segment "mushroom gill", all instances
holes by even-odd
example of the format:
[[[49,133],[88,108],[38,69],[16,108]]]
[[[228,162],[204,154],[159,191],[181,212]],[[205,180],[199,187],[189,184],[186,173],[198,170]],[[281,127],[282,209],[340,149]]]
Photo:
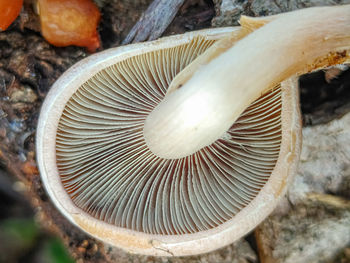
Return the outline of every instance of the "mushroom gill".
[[[144,139],[143,128],[145,120],[150,113],[163,99],[171,82],[178,73],[212,45],[215,41],[198,36],[186,43],[169,48],[158,49],[127,58],[101,70],[82,84],[68,100],[59,119],[56,141],[56,156],[59,175],[64,188],[76,206],[95,218],[118,227],[156,235],[174,235],[191,234],[215,228],[230,220],[253,200],[264,186],[275,167],[280,153],[282,130],[281,116],[282,106],[282,90],[279,86],[263,95],[249,106],[225,134],[213,143],[188,156],[177,159],[165,159],[157,156],[150,151]],[[196,111],[195,104],[191,110]]]

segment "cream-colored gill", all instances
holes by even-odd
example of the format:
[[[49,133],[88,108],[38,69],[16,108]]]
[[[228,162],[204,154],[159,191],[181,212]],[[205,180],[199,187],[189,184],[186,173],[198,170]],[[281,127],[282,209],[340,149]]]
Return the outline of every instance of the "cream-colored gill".
[[[288,93],[282,84],[265,94],[248,106],[228,131],[224,139],[219,140],[191,156],[175,160],[163,159],[156,156],[148,149],[143,139],[142,130],[145,118],[163,98],[172,79],[188,64],[212,45],[215,41],[197,37],[187,43],[142,54],[128,58],[102,70],[87,81],[72,95],[65,105],[58,124],[55,155],[61,183],[74,204],[95,219],[125,229],[155,235],[171,235],[192,234],[214,228],[230,220],[249,204],[265,185],[275,168],[280,155],[282,140],[283,117],[287,102],[283,98],[296,95],[295,91]]]
[[[289,77],[332,65],[342,63],[349,60],[350,40],[350,5],[333,7],[321,7],[305,9],[276,16],[268,23],[263,22],[261,27],[239,40],[230,48],[219,55],[207,60],[209,64],[199,63],[195,72],[190,79],[185,73],[184,84],[177,78],[176,88],[171,88],[161,103],[160,102],[146,119],[143,132],[148,148],[157,156],[168,159],[174,159],[188,156],[224,137],[226,132],[248,105],[268,90]],[[253,30],[259,26],[252,26]],[[206,54],[212,54],[209,50]]]

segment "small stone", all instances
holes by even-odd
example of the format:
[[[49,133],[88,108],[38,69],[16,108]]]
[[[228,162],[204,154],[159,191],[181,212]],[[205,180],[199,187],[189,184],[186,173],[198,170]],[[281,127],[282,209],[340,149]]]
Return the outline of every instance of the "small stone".
[[[25,192],[27,190],[25,185],[24,183],[20,181],[16,181],[13,185],[12,187],[15,191],[20,192]]]
[[[36,75],[34,67],[34,56],[24,51],[20,50],[15,50],[17,51],[14,51],[8,65],[8,69],[15,73],[21,80],[28,81],[32,83],[36,83]]]
[[[80,246],[86,248],[88,247],[89,243],[89,241],[87,240],[83,240],[83,241]]]
[[[93,254],[97,253],[98,251],[98,246],[95,242],[92,246],[91,251]]]
[[[38,97],[34,91],[28,86],[22,86],[21,88],[17,89],[13,92],[10,95],[10,100],[12,103],[16,103],[20,102],[25,103],[34,103],[37,99]]]
[[[36,208],[36,212],[34,216],[35,223],[36,222],[41,224],[45,224],[46,228],[48,226],[48,222],[49,221],[45,220],[45,215],[40,206],[40,209]]]
[[[83,254],[84,253],[86,252],[86,248],[82,247],[78,247],[78,251]]]

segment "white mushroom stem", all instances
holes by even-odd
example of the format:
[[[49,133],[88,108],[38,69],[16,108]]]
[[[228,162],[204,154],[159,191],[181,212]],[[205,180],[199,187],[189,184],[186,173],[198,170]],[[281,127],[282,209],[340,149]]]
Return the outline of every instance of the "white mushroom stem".
[[[272,16],[264,18],[259,18],[259,19],[242,16],[240,20],[242,27],[238,30],[231,32],[228,36],[221,39],[217,41],[209,49],[205,51],[204,55],[198,57],[189,65],[178,74],[172,81],[167,91],[167,96],[171,93],[176,90],[189,80],[197,71],[201,67],[207,64],[215,58],[226,51],[234,45],[238,41],[246,36],[250,33],[259,28],[265,24],[271,21],[278,16]]]
[[[335,64],[339,64],[349,61],[350,41],[350,5],[343,6],[310,8],[272,17],[271,21],[241,39],[230,48],[212,59],[208,59],[209,64],[198,63],[196,71],[191,78],[185,77],[183,85],[171,91],[146,119],[144,130],[145,141],[153,153],[160,157],[171,159],[184,157],[194,153],[200,149],[211,144],[219,138],[225,137],[225,133],[248,105],[268,90],[290,77]]]

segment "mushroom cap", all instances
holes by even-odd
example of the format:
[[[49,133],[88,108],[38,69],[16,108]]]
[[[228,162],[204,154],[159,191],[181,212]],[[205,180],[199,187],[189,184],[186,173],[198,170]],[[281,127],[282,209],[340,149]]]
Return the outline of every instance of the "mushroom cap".
[[[225,134],[211,145],[189,156],[179,159],[163,159],[153,154],[147,147],[142,134],[144,119],[163,98],[172,79],[187,65],[217,40],[238,28],[221,28],[200,31],[164,38],[153,42],[136,44],[111,49],[89,57],[79,62],[60,77],[51,89],[42,107],[37,132],[37,159],[44,186],[55,205],[71,222],[96,238],[134,253],[162,256],[181,256],[205,253],[227,245],[249,232],[273,210],[279,199],[285,192],[287,183],[296,169],[301,144],[297,83],[296,79],[289,79],[251,104]]]

